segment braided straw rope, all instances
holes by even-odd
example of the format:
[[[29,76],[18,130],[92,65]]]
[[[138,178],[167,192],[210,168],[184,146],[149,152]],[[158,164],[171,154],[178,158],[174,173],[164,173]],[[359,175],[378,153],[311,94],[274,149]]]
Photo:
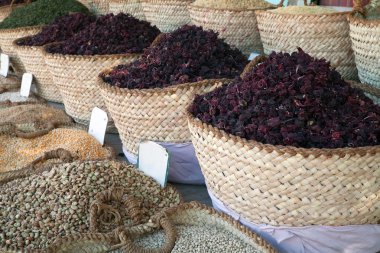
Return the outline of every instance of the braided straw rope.
[[[352,46],[355,56],[355,62],[358,69],[359,78],[362,83],[366,83],[380,89],[380,20],[366,20],[368,19],[354,16],[358,13],[364,14],[364,10],[362,5],[361,0],[354,0],[354,11],[348,16],[350,31],[350,37],[352,42]]]
[[[106,111],[107,111],[105,104],[101,95],[99,89],[96,85],[96,81],[100,72],[106,68],[117,65],[129,63],[137,59],[140,55],[138,54],[101,55],[89,56],[74,55],[52,54],[48,53],[44,50],[44,58],[53,77],[54,84],[58,87],[62,97],[66,112],[73,117],[76,122],[86,125],[89,124],[91,113],[94,107],[98,107]],[[113,121],[109,115],[108,131],[115,131]]]
[[[171,252],[175,245],[179,236],[176,231],[176,225],[189,226],[200,226],[202,227],[206,225],[220,228],[222,230],[232,233],[241,240],[247,243],[262,253],[275,253],[276,251],[272,246],[257,235],[230,217],[211,208],[196,202],[189,202],[165,210],[153,217],[151,222],[130,228],[125,228],[121,227],[110,233],[104,234],[99,233],[85,234],[81,234],[59,238],[52,244],[46,252],[65,253],[105,252],[136,253],[144,252],[145,253],[162,253]],[[129,235],[140,236],[153,231],[159,227],[163,227],[166,235],[166,242],[158,249],[146,249],[135,246]],[[201,252],[209,252],[209,248]],[[201,250],[199,244],[196,249]]]
[[[116,14],[121,12],[130,14],[138,19],[142,20],[146,20],[143,10],[142,5],[140,0],[111,0],[109,4],[109,9],[110,13],[112,13]]]
[[[332,66],[345,78],[354,80],[357,79],[357,71],[355,65],[353,52],[351,48],[351,42],[349,36],[349,27],[346,16],[348,12],[340,12],[320,15],[306,14],[280,14],[262,10],[256,11],[258,26],[265,54],[269,54],[273,51],[277,52],[282,51],[290,53],[301,47],[307,53],[318,58],[324,58],[330,61]]]
[[[21,75],[25,72],[25,68],[21,60],[18,56],[13,44],[13,41],[22,37],[28,36],[36,34],[41,31],[41,27],[39,26],[35,26],[31,27],[27,27],[11,29],[0,29],[0,46],[3,53],[8,54],[13,67],[16,74]]]
[[[186,109],[193,99],[196,94],[200,94],[208,92],[221,85],[230,81],[229,79],[222,79],[206,80],[194,83],[189,83],[171,86],[165,88],[143,89],[123,89],[104,83],[100,77],[98,83],[104,100],[111,115],[114,120],[124,147],[130,152],[136,155],[138,151],[138,146],[140,142],[146,140],[180,143],[190,141],[190,134],[187,126],[186,113]],[[110,70],[108,70],[102,73],[106,73]]]
[[[142,0],[143,11],[147,21],[148,21],[159,28],[161,32],[168,33],[166,32],[171,32],[182,26],[191,22],[190,15],[188,9],[188,5],[194,0]]]
[[[220,37],[225,39],[226,43],[236,47],[246,55],[248,55],[253,52],[262,52],[263,48],[258,29],[256,16],[254,9],[246,10],[247,9],[236,10],[220,9],[197,6],[192,4],[188,7],[190,15],[191,21],[194,25],[201,26],[205,29],[210,29],[218,32]]]
[[[379,224],[380,210],[380,146],[353,148],[327,149],[308,149],[285,146],[275,146],[247,140],[231,135],[212,126],[203,123],[189,114],[188,119],[192,139],[207,185],[220,200],[252,223],[263,223],[274,225],[304,226],[309,225],[330,225],[334,226],[360,224]]]
[[[43,54],[43,46],[20,46],[16,44],[31,37],[29,36],[27,37],[21,38],[14,41],[13,44],[14,48],[24,65],[27,72],[33,73],[34,78],[33,82],[36,86],[38,94],[43,98],[49,101],[55,102],[62,103],[62,98],[58,89],[54,84],[52,76],[44,59]]]

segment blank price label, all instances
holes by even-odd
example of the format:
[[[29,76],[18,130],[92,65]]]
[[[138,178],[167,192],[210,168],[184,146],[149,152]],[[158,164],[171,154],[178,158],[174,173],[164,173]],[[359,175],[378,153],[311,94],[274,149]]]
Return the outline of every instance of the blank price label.
[[[30,73],[24,73],[22,79],[21,87],[20,91],[20,95],[24,97],[29,97],[30,93],[31,86],[33,78],[33,75]]]
[[[166,187],[169,165],[169,154],[165,148],[160,145],[156,143],[151,141],[150,141],[140,143],[139,147],[138,156],[138,168],[142,171],[147,175],[155,179],[162,187]]]
[[[0,75],[5,76],[3,77],[7,77],[9,68],[9,56],[6,54],[1,54],[0,57]]]
[[[97,107],[95,107],[92,111],[89,127],[88,133],[98,140],[101,144],[102,145],[104,144],[104,140],[108,121],[108,117],[106,112]]]

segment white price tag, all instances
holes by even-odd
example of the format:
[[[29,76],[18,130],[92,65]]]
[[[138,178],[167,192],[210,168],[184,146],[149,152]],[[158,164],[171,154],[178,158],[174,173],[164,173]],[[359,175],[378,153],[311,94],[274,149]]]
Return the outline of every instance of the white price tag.
[[[3,77],[7,77],[9,69],[9,56],[7,54],[3,54],[3,52],[0,56],[0,75],[5,76]]]
[[[138,168],[142,171],[147,175],[155,179],[162,187],[166,186],[168,174],[169,164],[169,155],[166,149],[157,143],[150,141],[140,143],[139,147],[138,156]]]
[[[108,121],[108,117],[106,112],[95,106],[92,112],[89,127],[88,133],[98,140],[102,145],[104,144],[104,140]]]
[[[22,79],[21,87],[20,91],[20,95],[24,97],[29,97],[31,87],[33,78],[33,75],[30,73],[24,73]]]
[[[260,55],[260,54],[254,52],[252,53],[251,53],[248,59],[250,61],[251,61],[256,58],[256,57]]]

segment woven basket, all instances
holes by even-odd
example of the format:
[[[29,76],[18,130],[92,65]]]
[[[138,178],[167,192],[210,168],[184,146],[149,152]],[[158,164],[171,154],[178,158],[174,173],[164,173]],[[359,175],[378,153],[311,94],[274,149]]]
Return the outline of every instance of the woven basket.
[[[89,9],[97,15],[103,15],[109,13],[109,1],[111,0],[91,0],[87,1],[89,2],[87,6],[89,6]]]
[[[189,83],[166,87],[167,88],[143,89],[123,89],[110,85],[99,78],[98,82],[103,98],[119,132],[123,145],[129,153],[137,155],[139,142],[146,140],[177,143],[188,142],[190,139],[190,134],[188,130],[186,116],[186,109],[193,99],[196,94],[200,94],[208,92],[221,85],[228,82],[228,79],[205,80],[197,83]],[[102,73],[106,73],[110,70],[108,70]]]
[[[183,237],[177,228],[197,228],[201,230],[209,227],[218,229],[219,235],[226,233],[232,234],[236,237],[233,239],[227,239],[226,243],[230,245],[237,241],[240,241],[256,250],[257,253],[272,253],[276,252],[274,248],[260,237],[228,216],[217,212],[213,209],[205,206],[196,202],[183,203],[179,206],[170,208],[158,214],[154,217],[154,221],[137,227],[116,230],[112,233],[106,234],[86,234],[66,237],[56,240],[49,249],[51,252],[64,253],[106,252],[115,249],[111,252],[130,252],[139,253],[143,252],[148,253],[159,252],[163,253],[168,252],[218,252],[214,245],[197,244],[190,236]],[[145,248],[136,244],[130,239],[129,235],[140,236],[148,232],[151,232],[153,227],[163,227],[166,236],[155,243],[160,244],[160,248]],[[144,241],[154,235],[150,234],[138,239],[140,245],[144,245]],[[189,251],[183,250],[183,247],[193,247],[194,251]],[[209,236],[218,236],[218,234],[213,234]]]
[[[130,14],[136,18],[142,20],[146,20],[140,0],[111,0],[109,4],[109,12],[112,13],[116,14],[121,12]]]
[[[116,65],[129,63],[137,59],[141,55],[137,54],[104,55],[88,56],[74,55],[52,54],[46,52],[46,49],[44,52],[44,58],[51,74],[52,74],[54,83],[58,88],[62,97],[66,112],[73,117],[75,121],[81,124],[88,125],[91,117],[91,113],[94,107],[98,107],[106,111],[107,110],[99,90],[96,84],[99,73],[106,68]],[[109,116],[108,130],[112,132],[116,131],[112,120]]]
[[[17,54],[23,63],[27,72],[32,73],[34,77],[34,83],[36,86],[38,94],[43,98],[49,101],[55,102],[62,103],[62,98],[58,89],[54,84],[52,76],[48,69],[48,67],[43,56],[43,46],[21,46],[17,45],[17,43],[26,39],[30,36],[14,40],[13,45],[15,50]]]
[[[8,5],[0,7],[0,22],[2,22],[12,11],[13,10],[17,8],[22,7],[26,5],[26,3],[24,3],[20,4]]]
[[[34,35],[41,31],[41,27],[39,26],[36,26],[32,27],[27,27],[11,29],[0,29],[0,47],[3,53],[8,54],[10,58],[10,62],[11,62],[14,69],[14,71],[17,75],[21,75],[25,72],[25,68],[21,60],[18,56],[13,44],[13,41],[19,38],[27,36]]]
[[[187,8],[190,3],[195,0],[142,0],[143,11],[147,21],[148,21],[159,28],[161,32],[168,33],[166,32],[171,32],[182,26],[191,22],[189,12]]]
[[[364,93],[367,97],[371,98],[374,102],[375,103],[380,105],[380,89],[375,88],[374,86],[363,83],[360,83],[352,81],[348,81],[353,87],[358,88],[364,91]]]
[[[307,14],[280,14],[262,10],[256,11],[258,26],[265,54],[269,54],[273,51],[277,52],[282,51],[290,53],[297,50],[297,47],[301,47],[306,53],[318,58],[324,58],[330,61],[332,66],[346,79],[357,80],[357,72],[354,60],[354,55],[351,46],[351,42],[349,36],[349,27],[347,17],[348,12],[342,12],[319,15]]]
[[[362,83],[366,83],[380,89],[380,20],[368,20],[364,18],[355,17],[354,14],[358,12],[360,13],[364,13],[361,0],[354,0],[354,12],[349,15],[350,38],[352,42],[352,46],[355,56],[355,62],[358,69],[359,78]]]
[[[380,204],[378,200],[380,196],[380,146],[353,148],[327,149],[309,149],[263,144],[228,134],[210,125],[205,124],[191,115],[187,115],[193,143],[207,184],[217,198],[250,222],[260,224],[299,226],[314,225],[329,225],[334,226],[360,224],[379,224]]]
[[[210,29],[218,32],[220,37],[225,39],[226,42],[232,46],[234,46],[243,52],[243,54],[248,55],[253,52],[262,52],[263,48],[259,32],[257,25],[257,21],[254,9],[246,10],[247,9],[236,10],[220,9],[196,6],[191,4],[188,9],[189,9],[191,21],[194,25],[201,26],[205,29]]]

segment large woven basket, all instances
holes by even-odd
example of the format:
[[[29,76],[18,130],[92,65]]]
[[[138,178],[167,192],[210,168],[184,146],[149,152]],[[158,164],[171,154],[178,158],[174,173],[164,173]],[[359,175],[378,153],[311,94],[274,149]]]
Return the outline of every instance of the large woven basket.
[[[138,19],[142,20],[146,20],[142,6],[142,4],[140,0],[111,0],[109,4],[109,12],[112,13],[116,14],[121,12],[130,14]]]
[[[34,77],[34,82],[33,82],[36,86],[38,94],[43,98],[49,101],[55,102],[62,103],[62,98],[58,89],[54,84],[52,76],[50,72],[43,56],[43,46],[20,46],[16,43],[28,38],[30,36],[18,39],[13,42],[14,49],[16,50],[17,54],[23,63],[27,72],[32,73]]]
[[[217,198],[250,222],[260,224],[299,226],[314,225],[330,225],[335,226],[361,224],[378,224],[380,215],[380,204],[378,200],[380,196],[380,146],[353,148],[327,149],[308,149],[285,146],[275,146],[251,141],[229,134],[188,115],[188,120],[193,143],[207,184]]]
[[[354,14],[358,12],[360,13],[364,13],[361,0],[354,0],[354,12],[349,15],[350,38],[352,42],[352,46],[355,56],[355,62],[358,69],[359,77],[360,81],[368,84],[380,89],[380,20],[368,20],[364,18],[355,17]]]
[[[246,56],[253,52],[262,52],[263,48],[257,24],[256,14],[254,9],[247,10],[247,9],[236,10],[220,9],[196,6],[192,4],[188,7],[190,14],[191,22],[197,26],[201,26],[205,29],[210,29],[218,32],[220,37],[225,39],[226,42],[242,51]]]
[[[75,121],[81,124],[88,125],[91,117],[91,113],[94,107],[98,107],[106,111],[107,111],[104,101],[96,84],[99,73],[106,68],[116,65],[129,63],[137,59],[141,55],[137,54],[103,55],[89,56],[55,54],[47,53],[45,49],[44,55],[45,60],[48,66],[49,70],[53,77],[54,84],[58,87],[62,97],[66,112],[73,117]],[[111,117],[109,117],[109,131],[114,131],[114,126]]]
[[[25,72],[25,68],[21,60],[18,56],[13,44],[13,41],[22,37],[33,35],[37,34],[41,30],[41,26],[35,26],[31,27],[26,27],[11,29],[0,29],[0,47],[3,53],[8,54],[10,57],[10,62],[12,63],[15,73],[19,75],[23,74]]]
[[[330,61],[332,66],[345,78],[353,80],[357,80],[357,71],[354,60],[354,55],[351,46],[351,42],[349,36],[349,27],[347,17],[348,12],[340,12],[320,15],[306,14],[279,14],[260,10],[256,11],[258,26],[265,54],[269,54],[273,51],[277,52],[282,51],[290,53],[296,50],[299,46],[307,53],[318,58],[324,58]]]
[[[109,251],[113,248],[117,252],[151,253],[156,252],[166,253],[173,252],[221,252],[220,249],[223,245],[208,245],[192,241],[198,239],[196,234],[184,236],[179,229],[194,228],[206,230],[207,228],[218,229],[218,234],[209,234],[214,237],[226,233],[233,234],[234,239],[226,237],[226,241],[214,241],[215,244],[221,243],[222,244],[232,245],[239,240],[258,253],[272,253],[276,252],[274,248],[260,237],[228,216],[217,212],[213,209],[205,206],[196,202],[192,202],[182,204],[177,207],[172,207],[157,214],[152,222],[131,228],[120,228],[113,233],[103,234],[86,234],[63,237],[56,240],[49,249],[52,252],[67,253],[104,252]],[[152,233],[152,228],[163,227],[165,234],[165,238],[157,238],[156,245],[160,245],[160,248],[144,248],[145,240],[153,240],[148,238],[159,232]],[[139,238],[134,240],[130,239],[130,235]],[[150,232],[149,236],[143,234]],[[190,247],[194,251],[189,251]],[[215,248],[219,246],[219,250]]]
[[[171,32],[182,26],[191,22],[189,12],[187,8],[190,3],[195,0],[142,0],[143,11],[147,21],[148,21],[159,28],[161,32],[168,33],[166,32]]]
[[[186,116],[186,110],[196,94],[200,94],[208,92],[228,81],[228,79],[205,80],[197,83],[189,83],[166,87],[167,88],[143,89],[123,89],[110,85],[99,78],[98,81],[102,96],[113,119],[120,135],[123,145],[127,151],[135,155],[137,154],[139,142],[146,140],[177,143],[188,142],[190,139],[190,134],[188,130]],[[106,73],[110,70],[108,70],[102,73]]]

